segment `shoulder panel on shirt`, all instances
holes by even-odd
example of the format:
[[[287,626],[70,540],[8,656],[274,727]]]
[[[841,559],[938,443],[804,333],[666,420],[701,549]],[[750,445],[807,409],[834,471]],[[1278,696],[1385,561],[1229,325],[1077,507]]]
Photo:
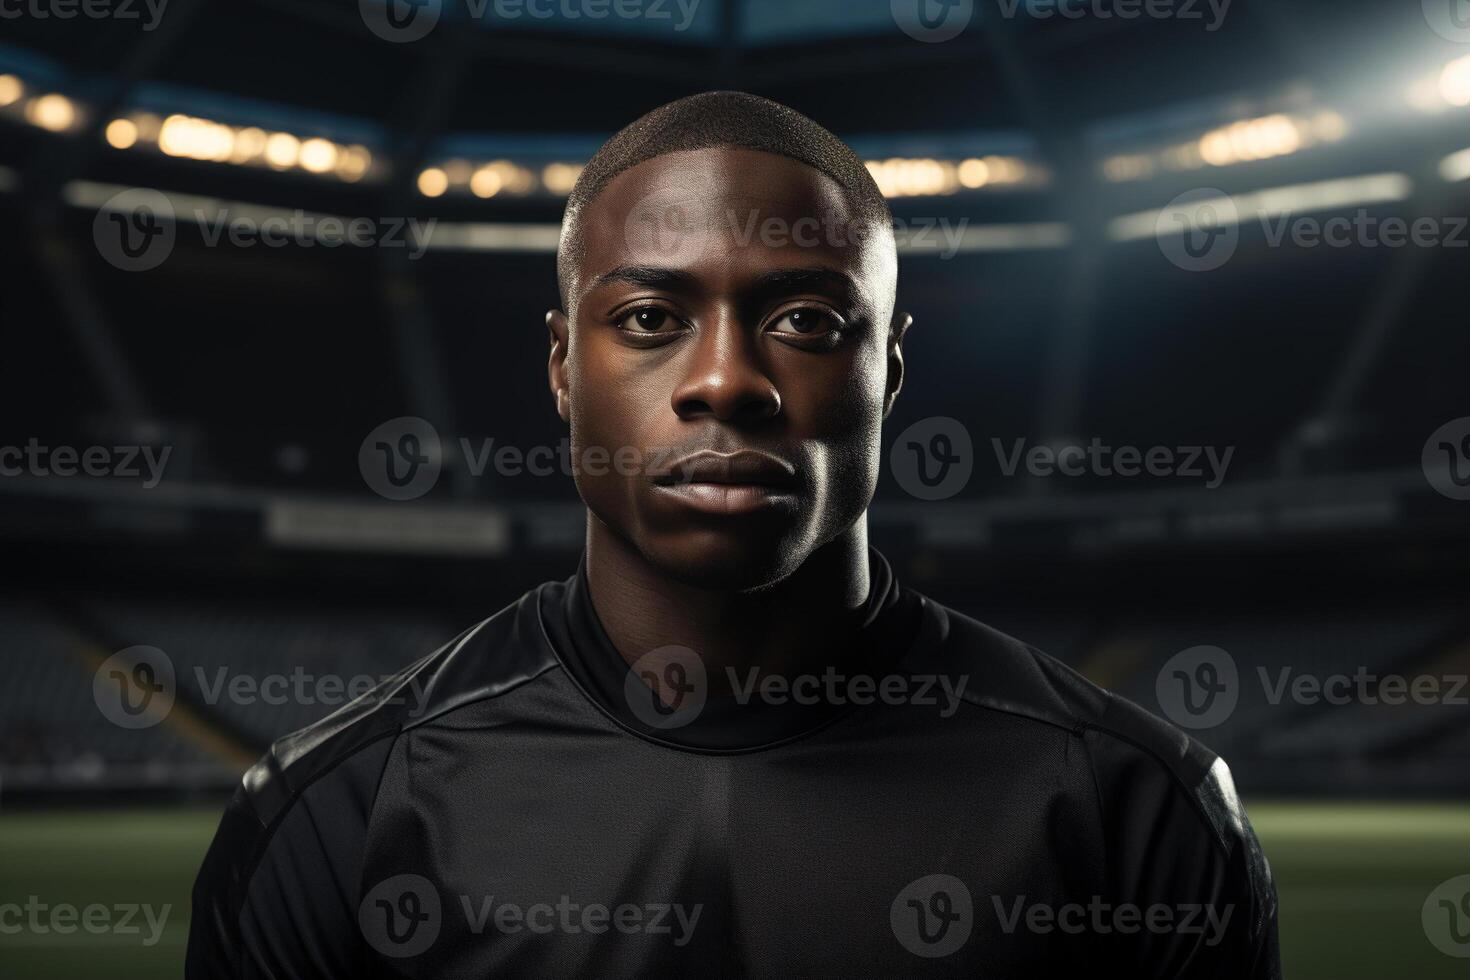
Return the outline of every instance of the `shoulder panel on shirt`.
[[[1239,978],[1279,978],[1280,972],[1276,933],[1276,896],[1270,868],[1238,797],[1229,768],[1215,753],[1181,730],[1130,701],[1098,687],[1067,666],[1027,644],[926,598],[926,642],[921,642],[906,666],[970,676],[961,698],[971,704],[1067,729],[1082,741],[1091,760],[1100,819],[1115,832],[1111,842],[1122,865],[1144,868],[1174,847],[1178,854],[1198,854],[1207,841],[1215,847],[1214,869],[1219,873],[1218,896],[1241,907],[1245,950],[1252,962],[1232,975]],[[1210,892],[1202,883],[1198,893]]]
[[[535,612],[539,590],[535,590],[316,724],[279,739],[243,779],[225,813],[195,883],[186,970],[190,980],[363,976],[353,919],[361,847],[393,738],[407,729],[473,703],[513,691],[547,672],[555,661],[540,635]],[[289,903],[311,895],[318,904],[309,914]]]
[[[1100,687],[1042,651],[974,619],[925,598],[931,622],[925,626],[937,642],[919,643],[919,657],[908,661],[911,670],[924,661],[926,668],[970,677],[961,698],[977,706],[1021,716],[1078,733],[1091,729],[1124,741],[1159,760],[1187,785],[1195,785],[1210,772],[1218,757],[1181,730],[1131,702]]]
[[[1065,729],[1085,738],[1105,795],[1109,773],[1116,772],[1124,759],[1132,759],[1152,769],[1158,777],[1172,781],[1177,790],[1188,796],[1223,848],[1230,849],[1243,839],[1244,821],[1228,768],[1213,752],[1181,730],[1130,701],[1101,688],[1059,661],[1011,636],[926,598],[932,642],[919,644],[921,657],[935,657],[925,667],[969,677],[961,699],[973,705],[1026,718]],[[911,670],[922,661],[909,660]]]
[[[389,737],[474,702],[499,696],[540,676],[558,663],[540,636],[535,610],[539,588],[464,632],[433,653],[387,679],[371,691],[313,725],[278,739],[263,757],[244,776],[243,789],[262,825],[268,826],[304,787],[358,750],[380,738]]]

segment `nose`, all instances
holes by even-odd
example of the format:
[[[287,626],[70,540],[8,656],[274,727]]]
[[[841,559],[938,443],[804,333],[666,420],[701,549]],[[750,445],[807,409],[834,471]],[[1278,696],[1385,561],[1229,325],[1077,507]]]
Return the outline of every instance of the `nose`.
[[[731,318],[709,326],[696,337],[689,349],[689,363],[683,379],[673,392],[672,407],[677,416],[686,420],[709,416],[725,422],[750,424],[774,417],[781,411],[781,398],[777,388],[760,363],[758,339],[751,332]]]

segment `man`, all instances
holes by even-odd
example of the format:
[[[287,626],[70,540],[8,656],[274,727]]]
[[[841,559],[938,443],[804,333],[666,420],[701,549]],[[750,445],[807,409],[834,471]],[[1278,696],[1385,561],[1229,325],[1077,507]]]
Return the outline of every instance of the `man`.
[[[654,111],[614,136],[585,169],[568,203],[557,266],[564,309],[549,313],[549,388],[569,431],[579,490],[588,507],[585,556],[573,578],[541,586],[339,713],[283,740],[244,778],[197,881],[188,959],[190,977],[1005,977],[1278,978],[1275,897],[1267,866],[1220,759],[1161,721],[1098,689],[1039,652],[902,587],[867,541],[865,513],[878,477],[881,425],[901,387],[907,315],[895,312],[896,253],[889,210],[860,160],[830,133],[787,107],[727,91],[683,99]]]

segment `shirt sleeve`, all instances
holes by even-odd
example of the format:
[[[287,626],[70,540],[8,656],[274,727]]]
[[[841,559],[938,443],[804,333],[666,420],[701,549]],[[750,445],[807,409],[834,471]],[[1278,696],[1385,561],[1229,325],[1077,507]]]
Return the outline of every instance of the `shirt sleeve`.
[[[1181,980],[1281,980],[1276,895],[1270,867],[1237,795],[1227,764],[1181,734],[1177,758],[1160,757],[1123,738],[1093,731],[1089,738],[1108,850],[1106,860],[1112,930],[1102,940],[1130,977]]]
[[[228,806],[195,883],[185,973],[187,980],[316,980],[362,977],[368,972],[357,912],[363,855],[373,798],[391,740],[382,739],[330,766],[282,766],[273,753],[250,771]]]

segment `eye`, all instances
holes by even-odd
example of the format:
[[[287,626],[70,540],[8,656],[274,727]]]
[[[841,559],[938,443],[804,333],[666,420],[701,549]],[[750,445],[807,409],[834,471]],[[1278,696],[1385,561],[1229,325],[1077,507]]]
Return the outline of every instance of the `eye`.
[[[618,322],[618,328],[632,333],[645,334],[668,332],[677,325],[676,319],[668,311],[655,307],[644,307],[631,311]]]
[[[801,308],[786,312],[773,321],[769,329],[773,333],[789,336],[820,337],[839,330],[841,325],[837,317],[826,311],[814,308]]]

